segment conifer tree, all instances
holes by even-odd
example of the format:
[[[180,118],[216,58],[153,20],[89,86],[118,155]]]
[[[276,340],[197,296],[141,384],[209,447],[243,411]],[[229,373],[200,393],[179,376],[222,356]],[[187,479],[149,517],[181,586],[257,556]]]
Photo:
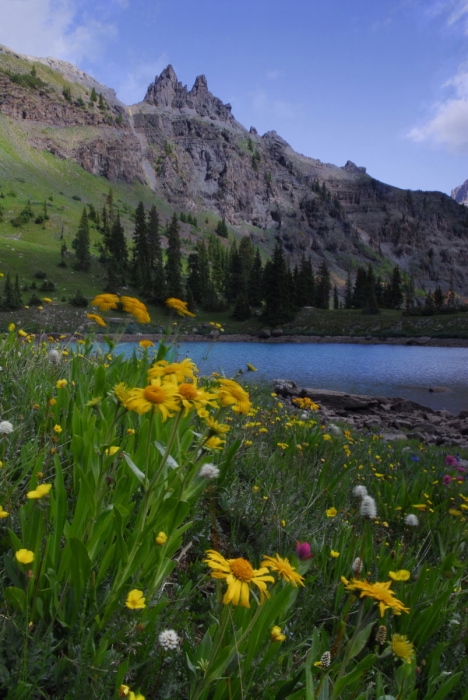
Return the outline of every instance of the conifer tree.
[[[263,280],[265,305],[263,316],[266,322],[275,325],[291,320],[294,316],[290,295],[289,280],[289,275],[281,243],[277,241],[272,258],[265,265]]]
[[[135,286],[143,293],[149,294],[151,282],[150,257],[148,244],[146,216],[143,202],[140,201],[135,212],[135,226],[133,236],[133,246],[132,275]]]
[[[211,279],[208,252],[204,241],[202,239],[197,246],[198,260],[200,284],[200,293],[202,300],[204,305],[208,296],[213,297],[210,287],[212,285],[215,292],[217,291],[215,286]]]
[[[352,307],[352,287],[351,274],[352,273],[348,272],[346,285],[345,298],[345,309],[351,309]]]
[[[224,217],[218,222],[216,230],[217,235],[218,235],[223,238],[228,238],[228,231],[225,219]]]
[[[5,279],[4,292],[4,296],[2,300],[1,305],[2,309],[7,311],[16,309],[20,307],[20,304],[18,303],[16,293],[15,295],[15,290],[11,281],[10,273],[8,271]]]
[[[21,291],[19,283],[19,278],[17,273],[15,277],[14,294],[15,309],[21,308],[22,304],[22,298]]]
[[[323,261],[318,272],[319,279],[316,288],[316,304],[317,308],[325,309],[329,309],[330,294],[331,288],[331,283],[329,271],[326,261]]]
[[[352,299],[352,306],[357,309],[357,308],[361,309],[365,307],[367,296],[367,275],[366,271],[363,267],[359,266],[357,270],[356,275],[353,292]]]
[[[124,229],[121,223],[119,210],[117,214],[111,229],[109,250],[111,257],[108,265],[114,269],[115,278],[119,280],[121,284],[125,284],[128,267],[128,252]]]
[[[398,309],[401,307],[403,300],[402,284],[402,280],[399,266],[395,265],[393,269],[392,278],[390,288],[390,292],[391,308]]]
[[[373,265],[369,264],[366,275],[366,299],[364,309],[365,313],[370,314],[380,313],[379,312],[375,291],[375,278],[372,266]]]
[[[182,266],[180,246],[179,224],[175,212],[170,223],[167,232],[167,236],[168,242],[165,272],[168,296],[181,299],[183,293],[182,286]]]
[[[335,283],[333,291],[333,307],[335,310],[339,309],[339,300],[337,286]]]
[[[261,258],[259,249],[257,248],[255,252],[254,258],[247,285],[248,297],[251,307],[260,307],[262,303],[262,280],[263,272]]]
[[[444,304],[444,296],[441,288],[439,284],[437,284],[433,297],[435,306],[438,310],[442,308]]]
[[[242,321],[247,320],[250,316],[251,312],[249,302],[247,295],[245,291],[241,291],[237,296],[235,306],[232,314],[232,318],[236,320]]]
[[[72,247],[74,248],[76,261],[74,267],[74,269],[86,272],[90,271],[91,262],[88,219],[86,209],[84,207],[77,233],[72,243]]]
[[[203,297],[201,284],[199,262],[199,256],[197,252],[192,252],[188,258],[188,276],[187,285],[190,289],[195,303],[200,303],[203,301]]]
[[[155,303],[162,304],[168,296],[167,292],[162,249],[160,234],[160,223],[158,213],[154,204],[150,210],[148,216],[147,233],[152,281],[152,298]]]

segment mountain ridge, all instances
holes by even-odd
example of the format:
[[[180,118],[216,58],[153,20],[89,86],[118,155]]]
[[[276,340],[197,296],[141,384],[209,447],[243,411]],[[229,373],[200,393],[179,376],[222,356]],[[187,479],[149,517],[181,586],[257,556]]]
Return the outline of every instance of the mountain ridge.
[[[206,210],[225,220],[241,235],[247,235],[268,254],[276,239],[281,241],[293,264],[308,255],[317,267],[325,259],[338,285],[343,287],[348,270],[371,263],[384,272],[397,263],[420,289],[433,290],[438,283],[447,287],[452,279],[459,294],[468,295],[468,284],[464,271],[468,262],[468,217],[465,209],[444,193],[402,190],[372,178],[363,167],[349,161],[341,167],[299,154],[274,130],[260,136],[254,126],[247,130],[232,114],[231,106],[210,93],[205,75],[197,76],[190,90],[179,81],[172,66],[168,66],[150,84],[142,101],[128,107],[120,102],[111,88],[106,88],[72,64],[54,59],[34,59],[0,48],[0,113],[15,122],[32,148],[45,150],[61,159],[73,159],[88,172],[116,181],[145,183],[173,209],[198,213]],[[33,64],[45,86],[36,90],[12,81],[11,71],[22,74]],[[93,87],[102,94],[103,106],[91,103],[89,94]],[[64,98],[63,88],[70,92],[70,99]]]

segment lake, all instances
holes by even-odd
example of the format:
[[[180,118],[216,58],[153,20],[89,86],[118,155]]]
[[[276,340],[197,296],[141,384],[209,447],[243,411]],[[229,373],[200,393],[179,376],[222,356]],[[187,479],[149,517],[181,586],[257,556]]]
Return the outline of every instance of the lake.
[[[468,408],[468,348],[457,348],[381,345],[290,343],[280,344],[229,342],[209,344],[205,342],[180,343],[177,347],[178,358],[191,357],[204,375],[216,371],[231,378],[240,368],[245,371],[243,378],[248,381],[269,381],[279,378],[294,380],[298,386],[327,389],[360,394],[407,398],[434,409],[445,409],[455,414]],[[121,343],[116,350],[130,355],[135,350],[135,343]],[[450,393],[429,393],[429,387],[445,387],[450,389]],[[247,372],[247,361],[259,369],[255,373]]]

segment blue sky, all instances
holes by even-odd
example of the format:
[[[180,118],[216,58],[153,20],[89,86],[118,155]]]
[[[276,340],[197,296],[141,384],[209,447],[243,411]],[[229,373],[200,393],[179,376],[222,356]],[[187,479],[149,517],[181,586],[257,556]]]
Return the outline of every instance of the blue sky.
[[[114,89],[127,105],[142,100],[148,84],[170,62],[181,81],[191,87],[198,73],[207,75],[209,89],[225,102],[231,102],[234,116],[246,127],[255,126],[260,133],[274,129],[300,153],[342,166],[348,159],[366,167],[371,176],[402,188],[449,191],[468,178],[468,0],[282,0],[15,0],[0,0],[0,42],[18,51],[37,56],[53,56],[71,61]]]

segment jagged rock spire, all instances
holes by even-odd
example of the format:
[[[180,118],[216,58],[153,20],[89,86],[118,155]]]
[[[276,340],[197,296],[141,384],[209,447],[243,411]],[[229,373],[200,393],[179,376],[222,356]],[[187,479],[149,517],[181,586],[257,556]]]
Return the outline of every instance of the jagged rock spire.
[[[159,108],[193,110],[201,116],[217,120],[228,122],[234,121],[231,111],[231,105],[225,104],[208,90],[207,80],[204,74],[196,77],[194,85],[190,91],[178,81],[177,76],[172,66],[168,65],[148,88],[144,101]]]

